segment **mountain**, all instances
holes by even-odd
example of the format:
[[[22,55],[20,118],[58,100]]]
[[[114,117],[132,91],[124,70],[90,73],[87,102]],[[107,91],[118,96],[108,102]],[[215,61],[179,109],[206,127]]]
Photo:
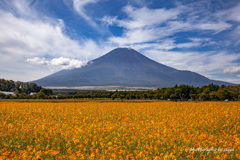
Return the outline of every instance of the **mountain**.
[[[156,87],[160,88],[165,87],[172,87],[177,84],[183,84],[197,86],[201,86],[211,84],[211,83],[221,85],[234,85],[226,82],[211,80],[195,72],[178,70],[159,63],[148,58],[133,49],[127,48],[116,48],[108,53],[90,62],[85,66],[81,68],[77,68],[68,70],[63,70],[40,79],[33,82],[39,85],[46,86],[71,87],[90,86],[113,86],[136,87]]]

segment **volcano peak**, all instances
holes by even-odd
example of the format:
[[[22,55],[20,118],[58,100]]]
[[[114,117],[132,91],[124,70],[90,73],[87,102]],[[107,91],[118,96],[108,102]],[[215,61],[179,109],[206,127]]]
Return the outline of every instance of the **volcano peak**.
[[[167,87],[171,87],[182,84],[197,86],[201,86],[211,84],[211,83],[221,85],[232,85],[232,84],[225,82],[211,80],[197,73],[192,72],[188,71],[181,71],[167,66],[159,63],[148,58],[135,50],[131,48],[122,48],[117,48],[98,58],[93,60],[92,61],[91,65],[87,65],[81,68],[77,68],[68,70],[63,70],[38,80],[33,81],[39,85],[46,86],[71,87],[88,86],[113,86],[136,87],[154,87],[158,88]]]

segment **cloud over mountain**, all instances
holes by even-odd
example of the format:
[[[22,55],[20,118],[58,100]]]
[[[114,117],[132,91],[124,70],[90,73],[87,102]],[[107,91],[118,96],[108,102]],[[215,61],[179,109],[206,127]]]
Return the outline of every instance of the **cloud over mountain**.
[[[46,58],[34,57],[36,58],[27,59],[26,61],[33,64],[44,65],[61,66],[62,66],[63,69],[66,69],[79,68],[87,64],[88,61],[80,61],[75,59],[63,58],[65,57],[54,58],[50,60],[46,60]]]

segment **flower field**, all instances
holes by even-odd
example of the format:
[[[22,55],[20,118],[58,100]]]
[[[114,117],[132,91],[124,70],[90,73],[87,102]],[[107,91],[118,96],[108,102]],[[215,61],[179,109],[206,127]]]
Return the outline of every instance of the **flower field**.
[[[126,102],[23,102],[0,102],[0,159],[102,159],[240,159],[240,102],[142,102],[140,103]]]

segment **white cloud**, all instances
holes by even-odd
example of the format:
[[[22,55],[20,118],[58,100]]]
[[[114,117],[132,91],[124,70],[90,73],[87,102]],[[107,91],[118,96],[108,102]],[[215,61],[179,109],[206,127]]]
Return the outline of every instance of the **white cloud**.
[[[217,78],[213,79],[216,80],[228,82],[236,84],[240,84],[240,79],[238,78],[232,78],[226,77],[222,77],[221,78]],[[238,76],[237,75],[237,77],[238,77]]]
[[[201,43],[197,42],[189,42],[187,43],[182,43],[176,44],[176,48],[190,48],[197,47],[201,45]]]
[[[48,61],[44,58],[36,57],[32,58],[30,58],[26,60],[28,62],[34,64],[42,65],[46,65],[50,62]]]
[[[91,20],[93,19],[84,12],[86,12],[84,8],[86,5],[90,5],[89,4],[98,2],[98,0],[73,0],[73,6],[77,13],[87,21],[92,27],[97,28],[98,28],[98,25],[93,21],[95,20]]]
[[[81,49],[76,41],[72,40],[63,33],[60,25],[54,25],[46,23],[39,21],[35,22],[15,17],[10,13],[5,13],[0,11],[0,28],[1,32],[0,35],[0,44],[2,47],[0,48],[1,52],[0,54],[21,54],[26,56],[40,54],[38,55],[48,54],[52,56],[57,55],[65,55],[72,56],[78,54],[77,52]]]
[[[115,24],[118,20],[117,21],[117,16],[112,17],[110,16],[105,16],[101,19],[98,20],[102,21],[103,24],[107,26],[110,26]]]
[[[82,62],[96,58],[107,52],[114,47],[108,44],[98,44],[94,41],[89,39],[82,39],[79,37],[78,41],[73,40],[64,33],[65,25],[63,20],[59,19],[53,19],[48,17],[44,18],[44,15],[32,14],[32,18],[27,16],[28,11],[32,13],[31,9],[29,5],[24,6],[26,13],[23,14],[26,16],[16,15],[10,11],[14,10],[15,4],[11,6],[10,1],[6,1],[11,7],[9,10],[0,10],[0,57],[1,68],[7,68],[3,70],[0,70],[1,76],[17,80],[28,81],[40,78],[49,75],[51,70],[57,71],[63,68],[57,65],[33,65],[30,63],[25,63],[26,59],[30,59],[34,62],[41,64],[47,63],[43,58],[38,59],[35,57],[46,57],[49,59],[57,58],[56,63],[61,60],[57,57],[62,57],[69,58],[69,64],[64,67],[66,68],[70,68],[82,66]]]
[[[214,19],[204,17],[202,20],[198,20],[198,18],[190,18],[188,16],[188,13],[193,9],[190,9],[186,6],[182,6],[180,5],[175,8],[171,9],[163,9],[165,8],[157,9],[152,9],[145,7],[139,8],[135,8],[129,5],[127,5],[123,10],[129,17],[122,19],[118,19],[118,17],[114,17],[106,16],[101,19],[105,25],[113,26],[115,25],[124,28],[122,36],[115,36],[109,37],[109,41],[116,44],[121,45],[129,45],[157,41],[180,32],[192,32],[209,31],[215,34],[219,33],[232,27],[232,25],[223,21]],[[195,43],[182,44],[175,47],[186,47],[188,48],[198,46],[200,42],[193,42]],[[182,17],[188,17],[184,18]]]
[[[207,45],[209,43],[210,43],[208,39],[199,39],[201,38],[195,39],[196,38],[191,39],[190,38],[191,42],[181,43],[176,43],[174,39],[170,39],[166,38],[158,42],[148,43],[141,44],[143,43],[137,44],[132,44],[128,46],[136,49],[139,50],[145,50],[149,49],[158,51],[159,50],[164,51],[168,51],[175,48],[186,48],[199,47]]]
[[[239,5],[237,5],[233,8],[230,10],[229,11],[228,18],[236,21],[240,22],[240,3],[237,4]]]
[[[215,42],[210,38],[189,38],[190,42],[183,43],[179,43],[174,46],[177,48],[192,48],[201,47],[211,45],[213,45],[217,43]]]
[[[240,66],[229,66],[223,69],[223,73],[228,74],[240,74]]]
[[[125,13],[127,14],[129,19],[127,20],[119,20],[117,21],[118,25],[119,25],[128,29],[136,29],[140,28],[149,27],[151,28],[157,25],[160,25],[165,22],[169,20],[172,20],[177,18],[177,16],[182,8],[168,9],[168,10],[163,8],[161,9],[150,9],[145,7],[141,8],[135,8],[129,5],[124,8]]]
[[[79,68],[87,64],[87,61],[82,61],[74,59],[66,58],[62,57],[56,58],[50,59],[52,60],[47,60],[46,58],[34,57],[35,58],[30,58],[26,60],[28,62],[33,64],[44,65],[63,66],[61,67],[64,69],[66,69]]]
[[[123,47],[128,47],[133,48],[139,51],[146,50],[150,50],[148,49],[155,50],[161,50],[165,51],[175,48],[174,40],[170,39],[166,39],[162,40],[162,41],[158,43],[154,43],[153,41],[153,43],[133,44],[126,46]]]
[[[239,46],[240,44],[240,38],[239,40],[240,34],[240,25],[238,25],[233,31],[232,29],[232,33],[230,35],[233,40],[233,41],[235,45],[235,46]]]
[[[175,68],[181,70],[188,70],[196,72],[208,77],[212,77],[212,74],[216,74],[217,73],[221,74],[221,70],[223,70],[228,65],[233,63],[233,61],[239,58],[240,58],[240,54],[227,54],[229,53],[223,51],[218,53],[214,52],[192,52],[190,51],[186,52],[182,52],[168,51],[152,49],[146,49],[148,50],[144,50],[144,54],[150,58],[158,62]]]
[[[239,4],[237,4],[233,7],[229,9],[225,10],[218,11],[215,15],[215,17],[216,17],[225,21],[226,22],[230,22],[234,24],[235,24],[232,30],[229,35],[229,37],[231,40],[231,42],[230,43],[236,46],[239,46],[240,42],[239,38],[240,34],[240,2],[237,3]]]
[[[224,30],[226,30],[232,27],[232,25],[222,21],[218,22],[212,22],[208,23],[210,22],[205,23],[201,23],[195,26],[195,28],[197,28],[201,30],[211,30],[215,32],[215,34],[220,32]]]
[[[122,10],[129,16],[125,19],[119,19],[116,17],[105,16],[100,20],[106,25],[116,25],[125,28],[125,29],[122,36],[118,37],[113,36],[109,37],[109,41],[113,43],[117,44],[121,46],[134,44],[139,43],[143,43],[148,42],[155,41],[160,38],[162,38],[168,36],[172,34],[172,30],[167,27],[158,27],[160,26],[168,21],[176,19],[178,14],[180,13],[183,8],[184,7],[181,7],[173,9],[150,9],[146,7],[139,8],[135,8],[129,5],[128,5]]]
[[[220,17],[227,20],[237,21],[240,22],[240,1],[235,7],[225,10],[220,11],[215,14],[217,16],[215,17]]]
[[[34,19],[38,14],[33,8],[35,6],[31,6],[32,0],[27,1],[25,0],[20,0],[22,1],[17,0],[5,1],[4,0],[0,2],[0,6],[4,6],[4,9],[5,11],[13,13],[15,15],[16,15],[26,18],[30,19]]]
[[[159,39],[160,34],[159,33],[156,29],[137,29],[133,30],[130,30],[125,33],[124,34],[122,37],[111,37],[110,36],[109,41],[117,44],[121,46],[122,45],[127,45],[131,44],[142,43],[154,41],[158,39]]]

